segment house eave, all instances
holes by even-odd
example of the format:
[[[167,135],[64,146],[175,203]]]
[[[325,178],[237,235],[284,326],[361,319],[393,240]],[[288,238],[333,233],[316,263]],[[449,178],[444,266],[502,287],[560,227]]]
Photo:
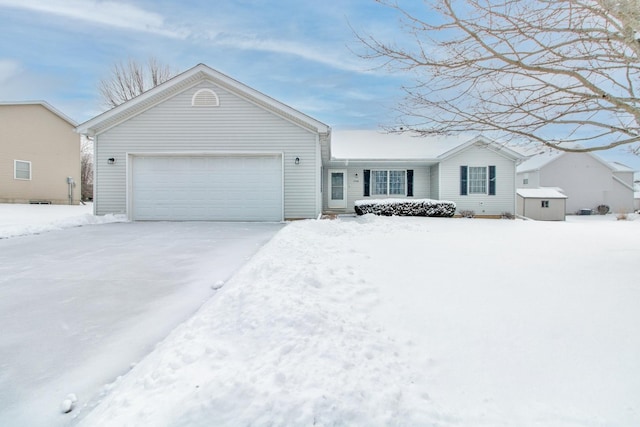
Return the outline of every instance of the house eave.
[[[55,108],[45,101],[41,100],[36,100],[34,101],[27,101],[5,102],[0,102],[0,106],[4,106],[19,105],[23,106],[34,105],[40,105],[70,124],[74,127],[78,126],[77,122]]]
[[[330,164],[335,166],[339,165],[346,166],[353,165],[357,166],[368,165],[410,165],[431,166],[440,162],[436,159],[425,159],[421,158],[409,159],[389,159],[371,158],[367,159],[337,158],[331,158],[329,162]]]

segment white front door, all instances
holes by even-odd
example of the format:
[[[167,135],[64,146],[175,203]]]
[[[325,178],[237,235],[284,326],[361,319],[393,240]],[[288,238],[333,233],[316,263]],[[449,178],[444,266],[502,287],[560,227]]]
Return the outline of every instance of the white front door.
[[[345,170],[328,170],[329,193],[328,208],[331,209],[342,209],[346,208],[347,199],[347,175]]]

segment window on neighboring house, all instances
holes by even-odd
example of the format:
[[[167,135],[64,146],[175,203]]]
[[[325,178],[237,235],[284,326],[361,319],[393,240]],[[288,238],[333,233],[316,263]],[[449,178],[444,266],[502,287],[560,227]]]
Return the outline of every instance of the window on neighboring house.
[[[547,200],[542,200],[541,203],[541,207],[544,208],[549,208],[549,201]]]
[[[364,196],[389,195],[404,196],[413,197],[413,170],[363,170],[364,180]]]
[[[496,195],[496,166],[484,166],[480,167],[474,166],[460,166],[460,195],[481,194]]]
[[[14,179],[25,180],[31,180],[31,161],[14,160]]]
[[[523,181],[523,185],[527,185],[529,181],[528,178],[524,178]]]

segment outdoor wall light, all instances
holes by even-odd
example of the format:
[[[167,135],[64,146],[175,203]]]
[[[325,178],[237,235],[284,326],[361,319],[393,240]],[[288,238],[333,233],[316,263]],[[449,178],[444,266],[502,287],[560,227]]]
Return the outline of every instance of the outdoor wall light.
[[[296,157],[294,161],[297,166],[300,162],[300,158],[298,157]]]
[[[108,159],[108,164],[114,164],[115,162],[115,158],[113,157],[109,158]]]

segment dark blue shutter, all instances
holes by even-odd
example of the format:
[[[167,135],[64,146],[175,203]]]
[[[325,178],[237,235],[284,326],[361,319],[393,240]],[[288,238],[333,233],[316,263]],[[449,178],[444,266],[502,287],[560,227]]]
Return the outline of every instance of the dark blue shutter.
[[[466,166],[461,166],[460,169],[460,195],[467,195],[467,173],[468,167]]]
[[[495,195],[496,193],[496,166],[489,166],[489,195]]]
[[[364,196],[370,196],[370,170],[363,170],[364,180]]]
[[[407,196],[409,197],[413,197],[413,170],[408,170],[406,171],[407,181]]]

